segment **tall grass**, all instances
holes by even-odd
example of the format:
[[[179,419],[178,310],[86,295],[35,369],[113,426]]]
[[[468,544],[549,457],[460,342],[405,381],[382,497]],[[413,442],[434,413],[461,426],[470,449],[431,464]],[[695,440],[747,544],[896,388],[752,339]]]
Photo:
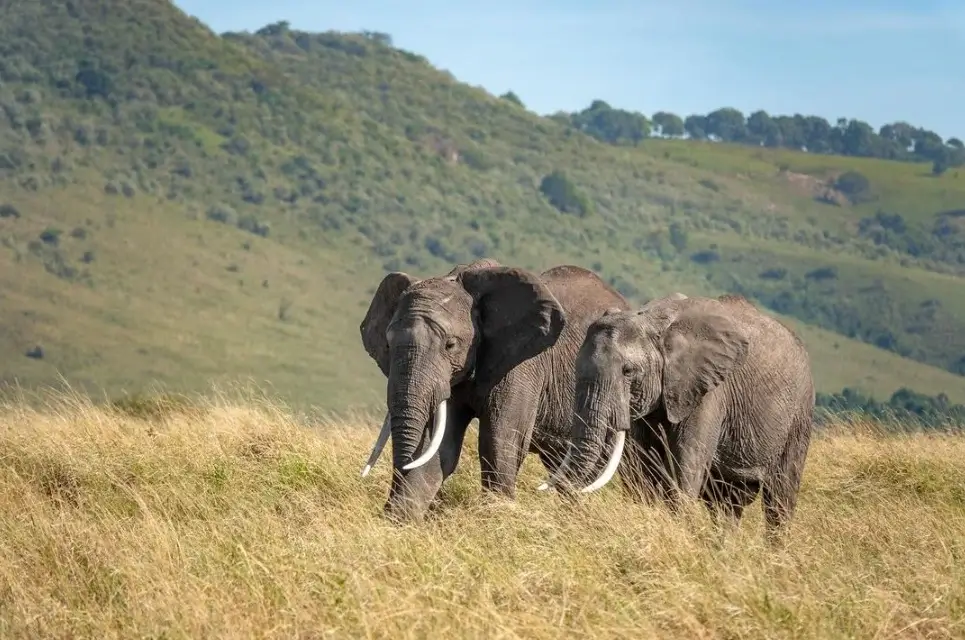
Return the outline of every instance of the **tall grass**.
[[[15,401],[0,407],[0,637],[311,638],[328,637],[418,637],[555,638],[585,634],[595,637],[711,638],[962,637],[965,608],[965,438],[948,435],[886,435],[845,426],[818,437],[812,447],[797,515],[784,548],[769,549],[764,542],[759,500],[738,530],[721,535],[701,511],[674,519],[665,510],[627,503],[617,483],[573,506],[532,490],[543,476],[537,461],[527,461],[515,503],[481,496],[474,447],[469,447],[428,522],[396,527],[380,517],[389,475],[388,455],[364,481],[358,475],[375,433],[378,416],[342,422],[297,418],[268,401],[214,397],[203,403],[169,404],[166,412],[138,411],[132,403],[99,408],[83,397],[63,396],[37,409]]]

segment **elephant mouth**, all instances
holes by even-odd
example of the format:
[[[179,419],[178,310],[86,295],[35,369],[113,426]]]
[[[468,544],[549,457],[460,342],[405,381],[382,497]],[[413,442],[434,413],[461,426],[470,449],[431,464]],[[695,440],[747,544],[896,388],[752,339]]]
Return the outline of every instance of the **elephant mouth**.
[[[436,409],[434,423],[428,448],[422,455],[402,467],[403,470],[410,470],[423,466],[434,456],[439,449],[444,438],[447,419],[447,400],[442,400]],[[382,427],[367,461],[361,472],[361,477],[366,477],[377,462],[391,434],[391,415],[387,411]]]
[[[618,469],[624,450],[627,431],[621,430],[613,433],[613,442],[607,462],[599,476],[589,484],[579,490],[580,493],[591,493],[601,488],[610,482]],[[556,486],[567,476],[572,459],[574,445],[570,441],[565,457],[556,471],[545,481],[537,487],[537,491],[545,491]]]

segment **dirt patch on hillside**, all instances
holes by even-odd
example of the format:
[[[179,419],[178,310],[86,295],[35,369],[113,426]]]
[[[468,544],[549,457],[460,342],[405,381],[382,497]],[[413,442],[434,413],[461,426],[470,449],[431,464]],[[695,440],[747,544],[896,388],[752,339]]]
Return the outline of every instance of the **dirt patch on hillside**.
[[[798,195],[814,197],[826,189],[827,185],[824,181],[807,174],[789,171],[785,171],[780,173],[793,192]]]
[[[460,159],[460,153],[454,142],[450,139],[440,134],[431,134],[422,137],[422,146],[428,150],[437,154],[450,164],[456,164]]]
[[[840,206],[844,206],[850,203],[847,197],[832,187],[837,176],[822,179],[812,175],[790,171],[783,171],[779,173],[788,185],[791,191],[797,195],[812,198],[819,201]]]

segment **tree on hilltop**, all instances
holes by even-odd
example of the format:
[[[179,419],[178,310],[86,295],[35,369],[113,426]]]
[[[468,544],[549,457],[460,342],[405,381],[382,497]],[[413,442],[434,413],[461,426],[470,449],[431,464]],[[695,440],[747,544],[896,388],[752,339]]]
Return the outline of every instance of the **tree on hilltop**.
[[[661,136],[673,138],[686,136],[692,139],[800,150],[813,153],[887,159],[909,162],[931,162],[937,176],[948,168],[965,164],[965,145],[960,138],[952,137],[945,141],[935,132],[900,121],[883,125],[877,131],[867,122],[852,118],[839,118],[833,124],[820,116],[795,114],[791,116],[770,114],[763,110],[757,110],[746,116],[734,107],[723,107],[705,114],[690,114],[684,118],[672,112],[658,110],[650,120],[641,114],[613,107],[604,100],[596,99],[584,110],[574,113],[556,113],[553,118],[562,121],[602,141],[612,144],[636,144],[651,134],[651,129]]]

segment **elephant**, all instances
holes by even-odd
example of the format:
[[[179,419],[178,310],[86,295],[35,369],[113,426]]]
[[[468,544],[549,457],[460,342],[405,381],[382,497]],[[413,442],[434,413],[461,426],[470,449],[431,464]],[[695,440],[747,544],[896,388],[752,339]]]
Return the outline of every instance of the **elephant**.
[[[631,309],[626,299],[591,271],[572,265],[557,266],[538,274],[523,269],[503,266],[492,259],[455,266],[447,275],[420,279],[402,272],[389,272],[378,286],[359,328],[364,348],[386,377],[386,419],[361,475],[367,475],[391,436],[393,475],[384,513],[397,521],[420,521],[446,478],[456,470],[467,427],[473,418],[479,418],[479,454],[482,488],[514,499],[517,475],[527,453],[536,453],[548,471],[555,471],[564,454],[569,433],[575,381],[574,364],[587,327],[608,309]]]
[[[570,442],[564,460],[539,489],[554,487],[566,496],[595,491],[609,482],[618,468],[625,485],[629,482],[634,494],[652,503],[660,499],[676,511],[682,498],[701,499],[715,517],[739,522],[745,508],[761,493],[768,538],[783,530],[792,519],[812,434],[815,392],[809,355],[803,342],[790,328],[760,310],[742,296],[729,294],[714,298],[676,295],[656,299],[633,311],[610,310],[589,327],[576,359],[576,385]],[[634,454],[620,466],[628,430]]]

